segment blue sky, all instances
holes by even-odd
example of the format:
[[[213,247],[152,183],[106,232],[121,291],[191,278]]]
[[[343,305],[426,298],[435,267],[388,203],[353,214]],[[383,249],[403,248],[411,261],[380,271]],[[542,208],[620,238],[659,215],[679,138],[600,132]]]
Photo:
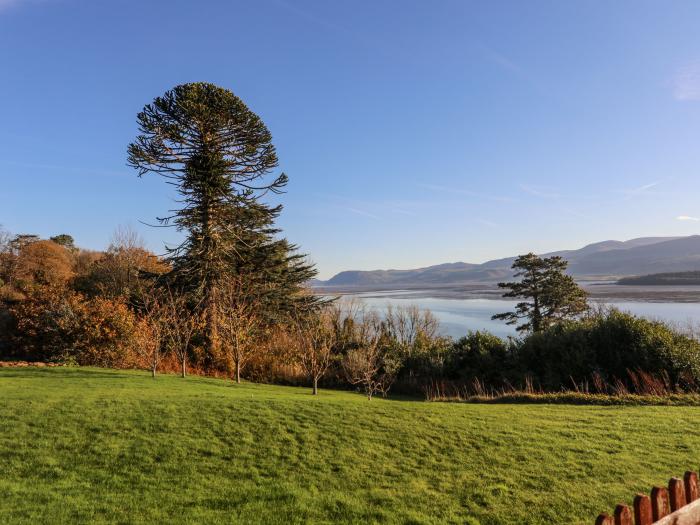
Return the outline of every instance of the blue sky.
[[[599,240],[700,233],[700,3],[693,1],[480,1],[453,0],[337,2],[304,0],[212,1],[0,0],[0,223],[15,233],[71,233],[82,247],[104,248],[116,226],[130,224],[140,231],[152,249],[160,253],[164,242],[178,240],[174,232],[142,226],[172,206],[172,190],[154,175],[140,180],[126,164],[126,147],[136,134],[135,116],[142,106],[175,84],[207,80],[233,90],[271,129],[283,169],[291,179],[280,226],[317,264],[322,278],[344,269],[407,268],[458,260],[475,262],[518,253],[573,248]]]

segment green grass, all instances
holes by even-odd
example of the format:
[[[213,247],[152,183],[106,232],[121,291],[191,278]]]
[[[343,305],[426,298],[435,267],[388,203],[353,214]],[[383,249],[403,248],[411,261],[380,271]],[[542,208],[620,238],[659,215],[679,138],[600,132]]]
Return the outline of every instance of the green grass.
[[[305,389],[247,384],[237,386],[220,380],[163,376],[153,380],[144,373],[90,369],[0,369],[0,523],[347,523],[592,524],[599,510],[611,510],[613,505],[700,464],[700,408],[432,403],[407,400],[367,400],[356,393],[323,391],[315,398]]]
[[[503,404],[523,403],[532,404],[598,405],[604,406],[613,405],[638,406],[648,405],[653,406],[693,406],[700,407],[700,394],[694,393],[672,393],[661,395],[620,394],[616,395],[583,393],[571,391],[567,392],[545,393],[510,392],[494,396],[487,396],[449,397],[437,398],[444,402],[457,402]]]

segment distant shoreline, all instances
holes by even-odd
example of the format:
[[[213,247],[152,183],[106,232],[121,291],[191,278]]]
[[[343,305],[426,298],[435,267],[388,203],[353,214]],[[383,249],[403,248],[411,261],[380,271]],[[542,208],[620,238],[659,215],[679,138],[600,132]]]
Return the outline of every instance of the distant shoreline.
[[[392,288],[385,285],[337,286],[321,286],[313,288],[314,292],[324,295],[363,295],[367,297],[389,297],[398,295],[418,299],[422,298],[461,299],[501,299],[502,292],[495,283],[463,283],[457,284],[428,287],[424,285],[404,286]],[[636,302],[657,302],[700,303],[700,285],[688,285],[684,286],[672,285],[630,285],[620,286],[613,281],[607,282],[584,282],[580,283],[589,294],[591,299],[631,301]]]

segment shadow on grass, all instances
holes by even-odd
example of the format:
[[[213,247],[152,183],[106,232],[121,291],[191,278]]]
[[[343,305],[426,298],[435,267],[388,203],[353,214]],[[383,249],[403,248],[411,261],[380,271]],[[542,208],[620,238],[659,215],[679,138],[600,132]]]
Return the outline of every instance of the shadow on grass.
[[[319,396],[313,396],[311,385],[284,385],[265,383],[258,383],[245,381],[240,384],[236,383],[229,378],[194,375],[189,375],[185,378],[181,378],[178,373],[159,373],[153,380],[149,371],[134,369],[124,370],[66,366],[54,367],[44,367],[29,366],[25,367],[0,367],[0,381],[4,378],[46,378],[76,380],[87,380],[94,379],[120,381],[141,379],[156,381],[163,378],[190,384],[196,383],[208,386],[229,389],[234,389],[244,387],[251,387],[255,389],[280,388],[289,393],[310,398],[316,398],[323,397],[324,392],[339,394],[350,394],[366,400],[366,394],[360,390],[340,388],[319,388]],[[383,400],[399,402],[421,402],[425,401],[424,397],[402,393],[389,394],[386,398],[380,395],[373,396],[373,400]]]
[[[7,377],[12,377],[16,378],[23,377],[53,377],[62,376],[72,379],[106,378],[124,380],[124,379],[142,377],[136,374],[118,371],[102,370],[92,368],[86,369],[75,367],[6,367],[0,368],[0,378]]]

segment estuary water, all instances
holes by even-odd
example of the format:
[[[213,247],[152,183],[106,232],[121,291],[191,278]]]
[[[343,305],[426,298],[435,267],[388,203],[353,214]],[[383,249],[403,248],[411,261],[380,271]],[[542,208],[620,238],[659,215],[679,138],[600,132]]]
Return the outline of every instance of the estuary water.
[[[460,299],[429,297],[421,295],[416,296],[412,291],[400,291],[366,292],[346,295],[360,300],[370,307],[381,311],[386,309],[387,305],[403,306],[414,305],[422,309],[429,309],[440,322],[443,334],[457,338],[463,336],[470,330],[485,330],[502,337],[516,334],[514,327],[507,325],[503,322],[491,320],[491,316],[497,313],[512,311],[516,302],[510,300],[486,298],[472,298]],[[613,300],[607,301],[595,300],[590,302],[609,305],[636,315],[683,325],[690,323],[700,325],[700,303],[624,301]]]

